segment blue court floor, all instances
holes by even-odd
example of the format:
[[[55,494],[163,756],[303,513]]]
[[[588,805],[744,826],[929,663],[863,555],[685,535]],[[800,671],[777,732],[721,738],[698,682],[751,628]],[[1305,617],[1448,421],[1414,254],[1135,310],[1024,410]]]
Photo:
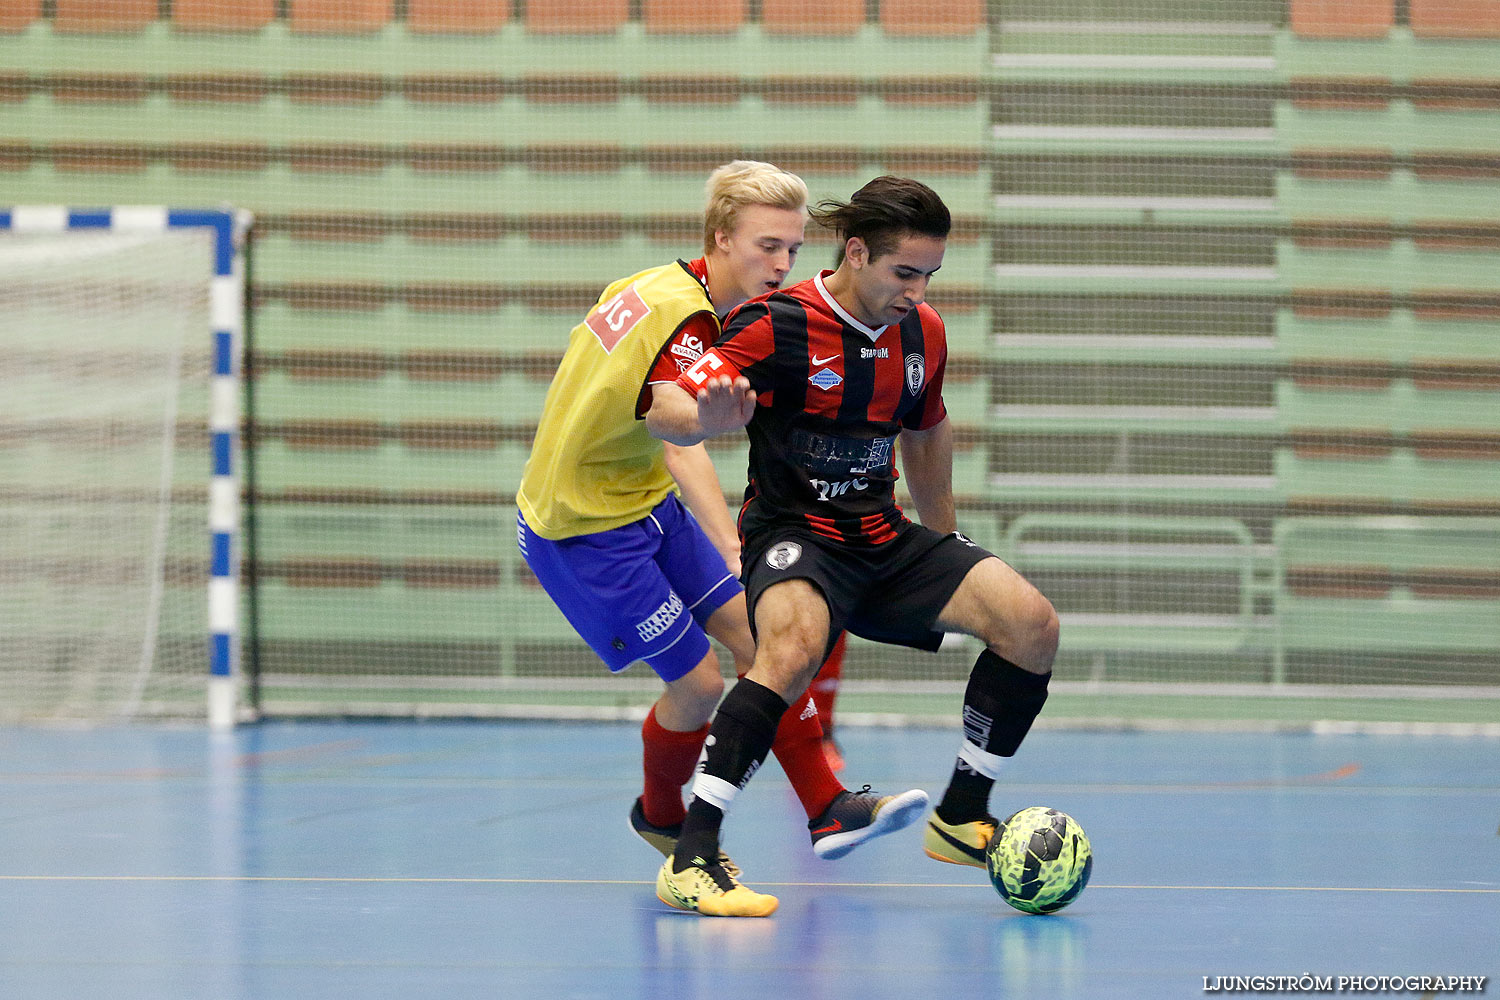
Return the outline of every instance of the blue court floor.
[[[997,813],[1039,803],[1070,811],[1092,836],[1094,881],[1072,908],[1051,917],[1027,916],[1005,907],[979,871],[926,860],[916,827],[871,843],[835,863],[811,855],[803,816],[777,767],[768,765],[741,797],[727,823],[726,845],[754,887],[780,895],[781,910],[769,920],[718,920],[666,909],[653,894],[658,857],[628,830],[626,813],[639,785],[638,727],[611,723],[318,723],[267,723],[218,736],[193,728],[0,729],[0,996],[10,1000],[194,1000],[692,998],[1204,997],[1222,977],[1500,976],[1500,758],[1495,741],[1465,738],[1036,731],[993,797]],[[958,740],[954,730],[846,729],[847,783],[941,792]]]

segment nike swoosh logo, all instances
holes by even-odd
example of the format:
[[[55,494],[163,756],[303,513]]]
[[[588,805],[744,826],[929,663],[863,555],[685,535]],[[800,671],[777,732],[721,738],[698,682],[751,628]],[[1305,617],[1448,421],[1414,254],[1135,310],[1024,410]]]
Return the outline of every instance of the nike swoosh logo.
[[[813,831],[811,831],[815,834],[832,833],[841,831],[843,827],[841,820],[836,820],[831,824]]]
[[[825,358],[820,358],[815,355],[811,359],[814,366],[827,364],[841,356],[839,353]]]
[[[977,861],[983,862],[985,858],[985,851],[974,847],[955,838],[937,827],[932,827],[939,837],[963,853]]]

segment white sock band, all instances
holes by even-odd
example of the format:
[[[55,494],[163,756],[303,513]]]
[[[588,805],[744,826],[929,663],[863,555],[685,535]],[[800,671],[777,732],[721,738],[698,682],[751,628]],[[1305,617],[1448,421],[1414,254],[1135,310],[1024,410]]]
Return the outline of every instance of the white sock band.
[[[736,786],[720,778],[700,772],[696,777],[692,785],[693,795],[715,806],[727,815],[732,804],[739,791]]]
[[[983,750],[973,743],[966,739],[962,743],[957,756],[977,772],[987,778],[994,779],[998,777],[1006,758]]]

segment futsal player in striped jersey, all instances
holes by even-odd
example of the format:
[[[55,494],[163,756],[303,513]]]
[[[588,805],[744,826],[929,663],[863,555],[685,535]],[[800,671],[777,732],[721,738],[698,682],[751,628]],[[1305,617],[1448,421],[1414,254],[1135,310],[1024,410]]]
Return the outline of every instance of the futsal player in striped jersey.
[[[749,669],[755,656],[739,574],[739,541],[710,458],[702,444],[664,445],[645,431],[658,389],[675,381],[720,335],[720,317],[747,299],[782,287],[804,239],[807,189],[800,177],[769,164],[740,160],[715,169],[708,180],[703,258],[669,263],[614,281],[574,330],[545,400],[534,443],[517,492],[519,545],[530,568],[569,621],[613,673],[644,660],[666,684],[642,726],[644,789],[630,811],[631,828],[665,856],[672,854],[684,815],[683,787],[691,778],[724,685],[710,635],[731,650],[738,674]],[[919,789],[894,796],[848,791],[828,768],[815,704],[806,698],[778,726],[771,746],[808,815],[813,851],[832,859],[910,819],[928,800]]]
[[[945,631],[975,635],[986,644],[970,673],[962,710],[963,737],[947,789],[927,824],[923,847],[935,860],[979,866],[997,825],[987,801],[1004,761],[1015,754],[1045,700],[1058,638],[1058,619],[1049,601],[1010,567],[958,532],[952,492],[952,433],[941,394],[948,353],[942,319],[924,300],[929,281],[941,266],[951,225],[950,212],[933,190],[911,179],[880,176],[844,202],[823,202],[811,216],[837,233],[841,246],[836,269],[745,304],[727,319],[723,337],[668,389],[660,390],[647,422],[654,435],[683,446],[746,426],[750,441],[749,486],[739,519],[747,596],[757,643],[754,666],[729,691],[715,717],[675,852],[658,871],[657,895],[671,907],[717,914],[733,894],[733,915],[755,916],[774,911],[776,899],[745,887],[716,860],[723,817],[763,759],[789,704],[797,704],[842,630],[878,641],[935,651]],[[897,443],[902,470],[922,523],[911,522],[895,501]]]

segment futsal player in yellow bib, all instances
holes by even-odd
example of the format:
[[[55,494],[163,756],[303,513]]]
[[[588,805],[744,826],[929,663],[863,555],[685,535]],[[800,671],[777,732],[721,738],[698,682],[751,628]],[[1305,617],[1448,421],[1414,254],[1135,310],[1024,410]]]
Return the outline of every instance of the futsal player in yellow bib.
[[[518,490],[518,542],[525,559],[563,614],[613,673],[644,660],[666,684],[643,723],[644,789],[629,814],[632,828],[665,856],[672,855],[685,813],[682,789],[692,776],[724,684],[709,636],[727,646],[741,675],[755,662],[740,572],[739,538],[705,447],[664,445],[645,430],[655,386],[673,382],[718,340],[721,318],[740,303],[781,288],[803,242],[808,192],[800,177],[769,164],[739,160],[714,170],[708,181],[702,258],[665,263],[611,283],[572,334],[545,401],[533,447]],[[845,789],[825,760],[816,706],[809,698],[804,708],[786,713],[771,746],[807,813],[813,850],[819,857],[838,858],[866,840],[913,823],[925,810],[928,796],[918,789],[895,795]],[[749,916],[769,914],[776,900],[737,887],[734,865],[719,855],[728,883],[705,880],[690,907],[709,914]]]

